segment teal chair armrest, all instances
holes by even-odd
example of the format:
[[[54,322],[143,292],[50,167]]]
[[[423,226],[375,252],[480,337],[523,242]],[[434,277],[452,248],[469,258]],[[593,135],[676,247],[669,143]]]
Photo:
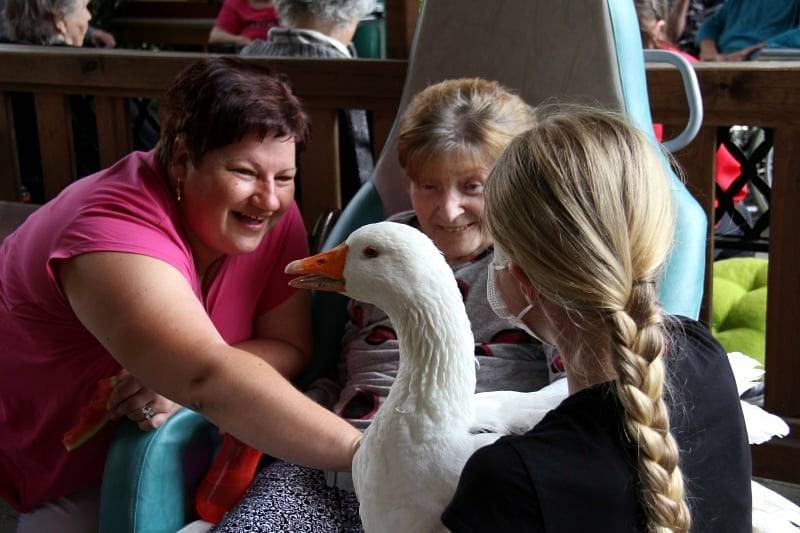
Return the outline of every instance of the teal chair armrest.
[[[142,432],[133,422],[126,420],[120,424],[107,457],[101,492],[100,533],[173,533],[196,516],[194,509],[194,494],[200,481],[207,471],[220,438],[218,429],[199,414],[184,408],[173,415],[155,432]]]
[[[676,234],[672,252],[661,282],[660,299],[665,312],[674,315],[683,315],[694,319],[698,318],[704,290],[706,255],[706,244],[708,237],[708,220],[704,211],[684,185],[673,174],[673,196],[676,212]]]

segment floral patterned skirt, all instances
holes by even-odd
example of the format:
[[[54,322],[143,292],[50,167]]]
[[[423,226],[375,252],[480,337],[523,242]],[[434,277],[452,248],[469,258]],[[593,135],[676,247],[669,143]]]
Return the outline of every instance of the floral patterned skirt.
[[[281,461],[276,461],[258,472],[251,486],[236,506],[224,516],[222,521],[211,530],[217,533],[270,533],[274,532],[359,533],[363,531],[359,515],[359,503],[354,493],[326,485],[324,472]]]

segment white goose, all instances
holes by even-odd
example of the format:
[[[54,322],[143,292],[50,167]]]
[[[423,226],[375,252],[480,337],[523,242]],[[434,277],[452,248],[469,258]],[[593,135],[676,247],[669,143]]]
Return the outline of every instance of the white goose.
[[[535,393],[495,392],[474,394],[476,380],[473,337],[460,292],[450,269],[439,250],[427,236],[412,227],[387,221],[358,228],[344,243],[322,254],[292,262],[286,268],[286,273],[302,275],[291,282],[294,287],[338,292],[381,308],[395,326],[400,346],[400,363],[394,384],[364,435],[353,462],[353,477],[365,532],[444,531],[439,517],[452,497],[463,465],[473,452],[505,434],[527,432],[569,394],[563,378]],[[800,516],[800,509],[772,491],[754,483],[754,531],[769,531],[776,525],[758,510],[780,508],[787,518],[780,523],[789,525]],[[774,436],[788,434],[788,427],[779,418],[748,404],[744,411],[751,443],[763,442]],[[741,393],[763,374],[746,355],[729,355]]]
[[[357,300],[377,305],[388,315],[397,332],[400,348],[400,361],[396,378],[387,397],[365,433],[353,462],[353,477],[364,529],[369,532],[426,532],[443,530],[440,515],[454,492],[463,465],[475,450],[496,440],[500,433],[471,434],[475,412],[475,390],[476,382],[473,334],[455,278],[441,253],[427,236],[410,226],[388,222],[363,226],[351,235],[344,244],[325,253],[288,264],[287,273],[306,275],[292,282],[293,286],[341,292]]]

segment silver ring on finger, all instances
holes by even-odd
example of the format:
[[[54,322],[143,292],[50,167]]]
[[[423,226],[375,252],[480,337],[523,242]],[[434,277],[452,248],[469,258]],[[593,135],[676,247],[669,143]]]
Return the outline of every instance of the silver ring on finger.
[[[149,420],[153,418],[154,414],[154,412],[152,408],[149,403],[147,404],[141,408],[141,414],[144,420]]]

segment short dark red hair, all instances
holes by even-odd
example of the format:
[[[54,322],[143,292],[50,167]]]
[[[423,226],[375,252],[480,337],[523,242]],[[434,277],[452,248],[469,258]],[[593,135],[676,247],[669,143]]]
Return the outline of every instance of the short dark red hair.
[[[168,89],[163,105],[160,139],[156,147],[157,158],[166,169],[171,161],[176,141],[179,136],[183,138],[192,162],[196,165],[206,152],[237,142],[250,133],[261,139],[268,137],[292,137],[299,145],[307,141],[309,133],[309,121],[298,98],[292,92],[287,78],[257,64],[234,58],[210,58],[191,65],[183,70]]]

